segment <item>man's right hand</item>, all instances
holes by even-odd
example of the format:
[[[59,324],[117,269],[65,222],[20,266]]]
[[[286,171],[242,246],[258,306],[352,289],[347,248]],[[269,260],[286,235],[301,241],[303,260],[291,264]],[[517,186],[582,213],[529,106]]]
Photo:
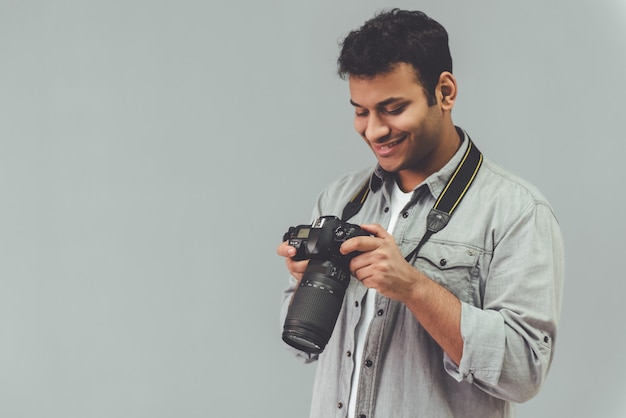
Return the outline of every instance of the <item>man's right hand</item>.
[[[285,258],[287,268],[293,277],[300,281],[305,271],[308,264],[308,260],[294,261],[291,257],[296,256],[296,248],[289,245],[287,240],[277,247],[277,254]]]

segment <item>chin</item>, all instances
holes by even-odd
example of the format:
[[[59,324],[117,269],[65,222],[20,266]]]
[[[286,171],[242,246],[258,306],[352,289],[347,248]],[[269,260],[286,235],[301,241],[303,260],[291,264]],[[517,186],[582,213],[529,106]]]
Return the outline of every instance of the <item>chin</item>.
[[[399,166],[390,164],[386,164],[380,161],[378,161],[379,165],[387,172],[392,173],[396,173],[400,171],[401,171],[401,168]]]

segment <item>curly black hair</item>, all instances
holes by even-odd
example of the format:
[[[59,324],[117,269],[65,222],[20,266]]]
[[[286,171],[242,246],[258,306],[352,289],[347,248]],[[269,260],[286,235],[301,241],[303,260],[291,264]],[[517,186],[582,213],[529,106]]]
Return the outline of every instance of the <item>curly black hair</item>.
[[[449,49],[447,32],[443,26],[422,12],[396,9],[382,11],[368,21],[360,28],[349,33],[341,45],[341,50],[338,60],[338,73],[344,80],[347,76],[372,77],[390,72],[397,63],[408,63],[414,68],[418,80],[424,88],[430,104],[434,104],[434,93],[441,73],[445,71],[452,72],[452,60]]]

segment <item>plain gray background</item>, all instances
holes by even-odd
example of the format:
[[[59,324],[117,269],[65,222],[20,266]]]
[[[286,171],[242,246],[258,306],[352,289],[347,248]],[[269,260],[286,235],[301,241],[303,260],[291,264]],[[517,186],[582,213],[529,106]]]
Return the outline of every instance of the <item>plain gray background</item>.
[[[488,157],[536,184],[549,198],[558,214],[567,245],[567,277],[561,328],[551,375],[539,396],[518,408],[520,417],[624,417],[626,410],[623,256],[626,225],[623,215],[624,96],[626,89],[626,0],[505,2],[501,1],[274,1],[108,0],[22,1],[0,0],[0,414],[1,418],[70,417],[306,417],[314,367],[301,365],[287,353],[280,340],[279,299],[288,274],[274,250],[288,226],[308,222],[317,192],[338,175],[375,162],[353,129],[347,84],[334,74],[339,40],[383,7],[396,6],[424,10],[447,27],[460,91],[453,115]]]

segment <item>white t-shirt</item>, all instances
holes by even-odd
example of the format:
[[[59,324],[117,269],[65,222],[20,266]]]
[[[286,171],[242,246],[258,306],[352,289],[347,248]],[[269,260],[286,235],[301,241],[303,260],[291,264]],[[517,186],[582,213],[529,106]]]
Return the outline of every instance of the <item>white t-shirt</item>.
[[[348,417],[354,416],[358,384],[359,379],[365,339],[370,323],[374,316],[375,308],[376,289],[368,289],[365,296],[361,302],[362,315],[355,330],[356,336],[353,360],[355,365],[352,379],[350,397],[348,408]],[[387,228],[388,233],[392,233],[397,219],[403,209],[408,203],[413,195],[413,191],[406,193],[401,190],[395,181],[391,195],[390,210],[390,222]]]

